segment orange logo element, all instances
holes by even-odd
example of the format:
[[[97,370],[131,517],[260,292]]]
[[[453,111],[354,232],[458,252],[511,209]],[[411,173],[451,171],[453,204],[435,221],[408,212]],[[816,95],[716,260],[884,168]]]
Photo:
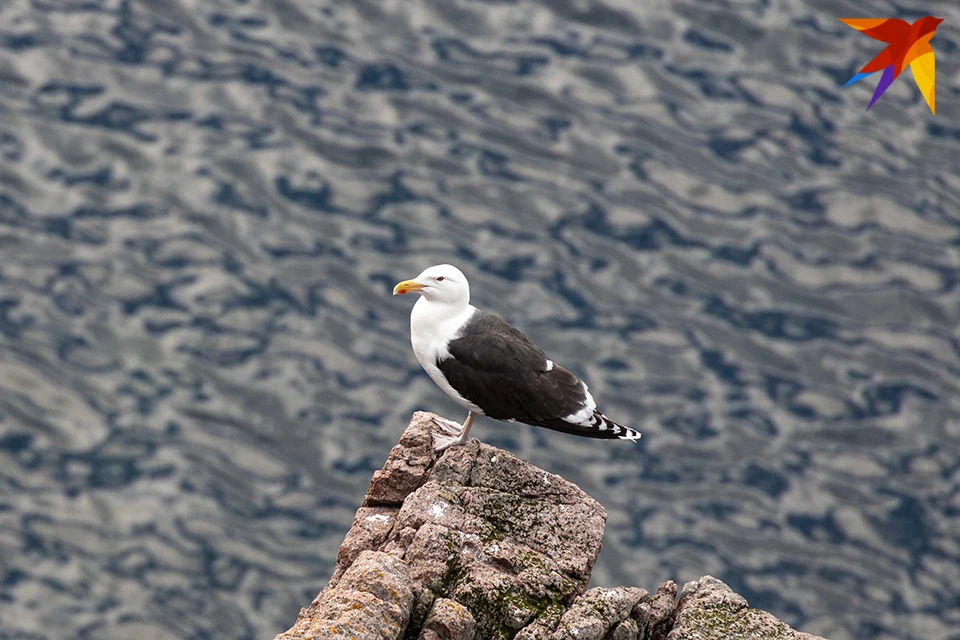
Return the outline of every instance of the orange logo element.
[[[928,16],[916,20],[912,25],[900,19],[868,19],[840,18],[840,21],[874,39],[889,44],[884,50],[866,65],[843,86],[848,86],[878,71],[884,72],[866,110],[869,110],[909,63],[915,81],[931,110],[935,115],[935,55],[929,43],[942,19]]]

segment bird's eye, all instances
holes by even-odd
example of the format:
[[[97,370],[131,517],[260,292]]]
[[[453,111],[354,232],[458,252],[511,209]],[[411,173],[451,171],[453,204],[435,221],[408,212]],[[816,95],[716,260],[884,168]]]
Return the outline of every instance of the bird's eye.
[[[445,278],[442,276],[438,276],[440,277],[436,277],[436,281],[439,282],[444,280]]]

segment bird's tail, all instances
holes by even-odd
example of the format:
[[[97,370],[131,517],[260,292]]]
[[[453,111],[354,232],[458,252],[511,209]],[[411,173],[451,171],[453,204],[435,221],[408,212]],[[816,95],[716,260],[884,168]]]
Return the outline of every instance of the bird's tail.
[[[613,439],[636,440],[641,439],[641,433],[631,428],[616,423],[598,411],[594,411],[593,415],[584,422],[577,424],[560,419],[538,422],[536,425],[569,434],[585,437],[600,439]]]
[[[595,412],[593,417],[597,424],[602,426],[597,428],[609,431],[618,439],[631,440],[637,440],[641,438],[641,433],[631,428],[617,423],[611,420],[600,412]]]

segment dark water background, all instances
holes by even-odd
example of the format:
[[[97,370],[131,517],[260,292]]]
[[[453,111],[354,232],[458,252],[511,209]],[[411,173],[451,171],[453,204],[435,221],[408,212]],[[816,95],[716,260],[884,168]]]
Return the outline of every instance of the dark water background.
[[[0,5],[0,638],[261,639],[287,628],[329,577],[337,548],[370,478],[417,408],[464,417],[419,368],[408,343],[409,298],[390,298],[390,286],[432,264],[453,261],[471,278],[475,303],[513,322],[589,383],[607,414],[644,430],[642,443],[603,443],[482,419],[473,433],[576,482],[606,506],[611,517],[593,585],[643,585],[713,574],[794,626],[835,639],[960,639],[960,111],[957,101],[960,9],[954,2],[545,0],[535,1],[292,0],[1,0]],[[865,114],[875,81],[840,87],[883,46],[836,21],[837,17],[947,18],[932,41],[938,58],[938,115],[931,116],[908,72]]]

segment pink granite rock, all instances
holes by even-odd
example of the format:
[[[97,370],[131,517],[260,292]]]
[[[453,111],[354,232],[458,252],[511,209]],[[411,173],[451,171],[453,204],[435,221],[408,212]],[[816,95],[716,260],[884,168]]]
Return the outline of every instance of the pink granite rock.
[[[678,591],[678,587],[674,581],[670,580],[659,585],[656,593],[650,600],[649,636],[650,640],[664,640],[672,627],[675,605]]]
[[[339,551],[333,577],[310,606],[302,610],[295,626],[275,639],[344,638],[391,640],[545,640],[709,640],[713,638],[748,638],[755,640],[818,640],[798,633],[766,613],[752,609],[724,584],[710,577],[686,585],[678,603],[676,583],[666,581],[651,598],[642,588],[585,589],[601,546],[606,514],[602,506],[572,483],[475,439],[439,454],[434,451],[432,414],[417,412],[383,467],[373,476],[366,496]]]
[[[359,555],[334,588],[324,589],[308,608],[302,609],[296,623],[290,630],[277,636],[275,640],[314,639],[345,640],[382,640],[400,638],[406,629],[413,602],[412,584],[403,562],[387,554],[366,550]]]
[[[439,598],[434,601],[420,634],[417,640],[473,640],[476,626],[473,616],[467,608],[456,601],[445,598]]]
[[[685,583],[674,613],[673,627],[666,640],[825,640],[819,637],[795,631],[769,613],[749,607],[745,599],[731,590],[726,584],[711,576],[704,576],[698,580]]]
[[[638,640],[641,630],[638,620],[641,614],[633,615],[638,611],[637,605],[649,601],[649,596],[644,589],[619,587],[613,589],[595,588],[588,591],[574,601],[558,619],[545,617],[526,628],[516,636],[516,640],[566,640],[571,637],[580,640],[602,640],[615,638],[619,640]],[[647,627],[645,618],[642,626]]]

